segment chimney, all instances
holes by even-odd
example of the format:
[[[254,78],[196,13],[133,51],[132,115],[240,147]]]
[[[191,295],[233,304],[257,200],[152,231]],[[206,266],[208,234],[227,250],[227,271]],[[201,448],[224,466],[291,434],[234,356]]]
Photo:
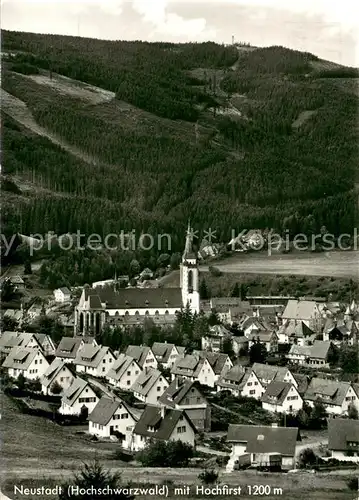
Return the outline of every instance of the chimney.
[[[272,423],[271,426],[273,428],[278,428],[278,424],[276,423]]]
[[[175,381],[175,385],[176,391],[179,387],[179,380],[177,376],[176,376]]]
[[[165,407],[163,406],[161,406],[160,410],[160,414],[162,421],[165,417]]]

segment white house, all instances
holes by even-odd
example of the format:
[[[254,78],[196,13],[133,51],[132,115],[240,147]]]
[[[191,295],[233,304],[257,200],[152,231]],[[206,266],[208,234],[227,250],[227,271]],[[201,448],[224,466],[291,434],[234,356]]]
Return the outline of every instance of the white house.
[[[191,421],[184,412],[178,410],[161,407],[147,406],[136,425],[133,434],[133,440],[132,449],[136,451],[143,449],[151,440],[174,441],[180,441],[195,446],[195,436],[197,431]]]
[[[90,414],[88,418],[89,424],[89,433],[106,439],[112,435],[116,435],[121,441],[121,446],[126,449],[132,449],[133,433],[134,428],[140,417],[141,411],[131,408],[129,405],[119,398],[114,398],[102,397],[96,405],[94,409]]]
[[[298,383],[293,375],[287,367],[283,367],[258,363],[254,363],[251,369],[257,376],[263,387],[267,387],[273,380],[285,382],[290,382],[297,387]]]
[[[233,364],[230,358],[227,354],[215,352],[205,351],[198,351],[197,350],[193,351],[193,355],[198,355],[199,357],[207,360],[211,366],[214,372],[215,376],[215,381],[218,381],[219,378],[226,373],[229,369],[233,367]]]
[[[314,377],[309,384],[308,388],[303,397],[304,401],[313,408],[315,402],[321,402],[329,415],[343,415],[347,414],[349,406],[352,405],[359,411],[359,402],[358,393],[355,386],[348,382],[336,381]]]
[[[55,289],[53,293],[54,293],[54,297],[56,302],[60,303],[69,302],[71,299],[71,294],[70,290],[66,287],[62,287],[62,288]]]
[[[89,344],[85,344],[82,349],[79,350],[75,359],[73,362],[76,368],[76,372],[81,373],[87,373],[97,377],[105,377],[106,375],[112,367],[116,359],[111,349],[106,346],[94,346]]]
[[[63,337],[60,342],[57,348],[55,353],[55,357],[59,359],[69,363],[73,363],[77,355],[78,351],[84,347],[85,343],[83,339],[79,337]],[[94,344],[97,345],[96,341],[94,341]]]
[[[294,343],[300,346],[305,345],[307,341],[313,342],[315,338],[316,334],[302,321],[294,320],[286,319],[279,328],[277,332],[278,338],[278,342],[282,344]]]
[[[305,300],[295,300],[289,299],[285,308],[282,314],[282,320],[292,320],[301,321],[314,332],[319,333],[323,324],[322,316],[317,304],[315,301]]]
[[[16,380],[21,373],[26,379],[33,380],[41,377],[46,371],[49,365],[44,355],[40,349],[17,347],[13,347],[3,362],[2,367],[7,369],[8,375]]]
[[[77,377],[63,394],[59,411],[61,414],[68,415],[80,415],[81,413],[85,414],[92,412],[99,400],[99,399],[94,390],[88,382],[78,377]]]
[[[119,354],[118,358],[117,358],[108,372],[106,376],[107,380],[113,385],[122,389],[129,390],[133,385],[139,376],[142,372],[141,368],[136,361],[132,357],[125,354]]]
[[[185,348],[172,344],[165,342],[163,343],[159,342],[155,342],[152,347],[152,351],[157,361],[157,363],[162,365],[165,369],[172,368],[176,360],[179,356],[184,354]]]
[[[149,369],[143,371],[139,376],[135,382],[131,389],[135,397],[144,402],[148,404],[156,405],[160,397],[165,391],[168,388],[169,384],[168,382],[159,370],[153,369]]]
[[[230,424],[228,429],[227,442],[232,445],[232,449],[229,460],[226,467],[227,472],[233,471],[242,458],[247,457],[250,465],[260,467],[265,467],[271,465],[271,457],[279,459],[282,470],[289,470],[295,468],[295,455],[296,443],[298,436],[298,428],[290,427],[278,427],[275,423],[271,426],[241,425]]]
[[[76,376],[70,369],[68,364],[60,360],[55,358],[42,377],[41,376],[42,393],[46,395],[51,395],[54,384],[61,386],[63,391],[67,390],[72,383]]]
[[[158,363],[154,354],[151,348],[147,346],[128,345],[127,349],[125,354],[135,359],[138,364],[143,371],[146,368],[150,368],[157,369]]]
[[[234,335],[226,328],[222,324],[216,325],[211,326],[208,334],[201,337],[201,347],[203,351],[210,350],[211,352],[218,353],[222,351],[223,343],[225,338],[230,338]]]
[[[0,354],[3,359],[7,356],[14,347],[21,347],[31,349],[39,349],[43,351],[42,345],[37,338],[35,334],[31,333],[23,332],[18,332],[6,331],[1,334],[0,339]]]
[[[328,421],[328,449],[331,453],[331,457],[339,460],[348,461],[359,463],[359,421],[352,419],[330,418]]]
[[[177,375],[178,376],[191,381],[197,381],[202,384],[214,387],[217,377],[210,363],[207,358],[201,357],[199,355],[187,354],[182,357],[178,358],[171,370],[171,376],[173,381]]]
[[[235,396],[241,396],[250,397],[259,400],[261,397],[265,390],[254,371],[250,370],[245,370],[241,365],[235,365],[221,377],[217,383],[217,391],[230,391]]]
[[[56,350],[56,347],[53,341],[49,335],[42,333],[33,333],[34,336],[41,348],[43,352],[46,356],[54,355]]]
[[[276,413],[290,413],[295,414],[303,407],[303,401],[296,387],[292,384],[288,382],[273,381],[267,386],[266,390],[261,399],[263,409]]]
[[[333,355],[335,347],[333,346],[332,342],[328,341],[322,341],[316,340],[313,345],[307,346],[297,346],[293,344],[287,356],[288,361],[292,363],[305,365],[312,368],[329,368],[331,356]]]

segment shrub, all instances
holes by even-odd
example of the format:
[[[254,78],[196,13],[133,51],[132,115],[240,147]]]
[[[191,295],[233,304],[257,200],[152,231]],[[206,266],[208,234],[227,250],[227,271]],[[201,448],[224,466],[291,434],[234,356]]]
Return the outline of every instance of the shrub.
[[[355,477],[351,477],[347,482],[347,484],[350,490],[355,491],[359,490],[358,489],[358,479]]]
[[[211,470],[207,470],[207,469],[203,471],[198,475],[198,479],[204,484],[214,484],[218,482],[218,478],[219,476],[218,472],[213,469]]]
[[[61,385],[60,385],[58,381],[56,381],[52,384],[51,389],[51,393],[55,395],[57,395],[61,393],[63,389]]]
[[[316,465],[317,461],[317,457],[314,452],[311,448],[307,448],[303,450],[302,450],[299,456],[298,464],[299,468],[307,468],[308,466],[312,466]]]
[[[219,277],[222,276],[222,272],[218,268],[213,266],[209,266],[209,271],[211,275],[215,277]]]
[[[161,441],[155,441],[150,443],[136,455],[136,459],[144,466],[151,467],[184,467],[188,465],[189,461],[194,456],[194,451],[193,447],[186,443],[179,441],[171,441],[167,442]]]

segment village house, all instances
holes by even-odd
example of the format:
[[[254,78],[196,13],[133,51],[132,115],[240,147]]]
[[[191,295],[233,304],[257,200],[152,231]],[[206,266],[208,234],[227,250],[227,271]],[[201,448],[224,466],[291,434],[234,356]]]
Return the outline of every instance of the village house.
[[[131,388],[143,370],[141,368],[138,364],[132,357],[125,354],[119,354],[119,355],[106,375],[107,380],[113,385],[121,389],[128,390]]]
[[[170,369],[174,364],[176,360],[179,356],[184,354],[185,348],[180,346],[175,346],[174,344],[170,344],[166,342],[163,343],[159,342],[155,342],[152,346],[152,351],[157,361],[157,363],[162,365],[166,369]]]
[[[256,343],[260,343],[265,346],[267,352],[273,353],[278,351],[278,339],[277,335],[274,331],[262,330],[258,330],[260,331],[253,332],[248,336],[249,344],[249,349]]]
[[[116,359],[112,351],[109,347],[96,345],[86,344],[78,351],[76,358],[73,362],[76,368],[76,372],[81,373],[87,373],[96,377],[105,377],[106,375],[112,367]]]
[[[351,461],[359,463],[359,421],[354,419],[330,418],[328,421],[328,449],[331,454],[331,458],[334,458],[338,460]]]
[[[21,347],[31,349],[40,349],[42,352],[43,350],[42,346],[35,334],[31,333],[23,332],[16,332],[6,331],[1,334],[0,340],[0,353],[1,359],[5,359],[5,358],[10,352],[14,347]]]
[[[314,377],[311,381],[306,392],[305,393],[303,399],[309,406],[313,407],[315,402],[321,402],[324,406],[327,413],[331,415],[347,415],[349,406],[352,405],[359,411],[359,399],[357,386],[348,382],[336,381]]]
[[[65,362],[55,358],[44,374],[41,378],[42,392],[45,395],[53,395],[52,388],[57,384],[65,391],[71,385],[76,376],[70,368],[71,365],[66,364]]]
[[[89,434],[104,438],[108,438],[113,434],[120,439],[120,443],[123,448],[128,449],[132,449],[133,431],[140,417],[141,413],[138,409],[134,409],[120,398],[114,398],[102,397],[98,402],[88,417],[89,425]]]
[[[254,371],[250,370],[245,370],[241,365],[236,365],[231,368],[221,377],[217,383],[217,391],[230,391],[232,395],[249,397],[259,400],[264,392],[264,389]]]
[[[277,332],[278,340],[279,344],[294,344],[302,346],[309,342],[313,343],[315,339],[316,335],[303,321],[291,320],[285,320],[279,328]]]
[[[258,363],[254,363],[251,369],[256,375],[264,388],[265,388],[274,380],[276,381],[289,382],[296,386],[298,385],[293,375],[287,367],[283,367]]]
[[[304,346],[292,345],[289,352],[286,357],[290,363],[297,364],[305,365],[312,368],[329,368],[331,359],[333,359],[333,355],[335,354],[335,348],[331,342],[327,341],[322,341],[316,340],[313,345],[309,346]]]
[[[270,326],[260,318],[253,316],[245,316],[242,320],[238,325],[238,327],[244,334],[248,339],[253,335],[251,334],[256,334],[261,331],[271,330]]]
[[[298,428],[290,427],[278,427],[275,423],[271,426],[240,425],[230,424],[228,429],[227,442],[232,445],[232,449],[229,460],[226,467],[226,471],[230,472],[236,469],[236,465],[245,460],[247,463],[257,467],[267,467],[274,463],[280,465],[283,470],[290,470],[295,468],[295,450],[299,432]]]
[[[249,347],[249,342],[248,338],[243,335],[244,336],[233,336],[232,339],[232,349],[235,355],[238,356],[242,355],[242,353],[248,353]]]
[[[275,413],[287,413],[295,414],[303,407],[303,400],[295,386],[288,382],[273,381],[267,386],[266,390],[261,399],[263,409]]]
[[[151,348],[146,346],[128,345],[127,349],[125,354],[135,359],[135,360],[143,371],[146,368],[150,368],[157,369],[158,363],[154,354]]]
[[[210,405],[195,383],[188,380],[182,380],[176,377],[158,400],[159,404],[168,408],[185,411],[188,417],[198,431],[210,431],[211,425],[211,409]]]
[[[322,316],[320,312],[316,301],[304,300],[301,299],[297,300],[289,300],[282,314],[282,321],[289,320],[303,321],[313,332],[317,333],[321,332],[323,324],[323,320]]]
[[[8,376],[15,379],[17,379],[21,373],[26,379],[33,380],[40,378],[46,371],[49,365],[44,355],[40,349],[26,348],[20,347],[13,347],[2,364],[2,367],[7,369]]]
[[[187,354],[182,357],[178,358],[171,370],[171,377],[173,381],[178,376],[193,381],[197,381],[202,384],[214,387],[217,377],[211,365],[207,359],[194,354]]]
[[[225,338],[231,338],[233,334],[226,328],[222,325],[218,324],[220,325],[215,325],[210,327],[209,332],[207,335],[202,336],[201,341],[201,346],[202,350],[209,350],[215,353],[221,352],[223,346],[223,342]]]
[[[71,294],[70,290],[66,287],[62,287],[62,288],[55,289],[53,293],[56,302],[61,303],[69,302],[71,299]]]
[[[217,382],[221,376],[225,374],[231,367],[232,369],[233,364],[230,358],[227,354],[221,353],[216,353],[202,350],[200,351],[195,350],[193,353],[194,355],[207,360],[211,366],[215,375],[215,382]]]
[[[248,301],[243,301],[238,297],[217,297],[210,299],[210,308],[218,317],[221,322],[227,325],[230,325],[237,321],[245,314],[252,315],[252,309]]]
[[[60,342],[55,352],[55,357],[61,360],[69,363],[73,363],[76,357],[79,350],[84,347],[85,343],[83,339],[79,338],[63,337]],[[96,340],[94,345],[97,345]]]
[[[133,432],[133,440],[132,449],[135,451],[141,450],[151,441],[159,440],[164,441],[181,441],[192,446],[195,446],[195,436],[197,432],[194,426],[186,413],[178,410],[161,407],[147,406],[138,421]]]
[[[63,393],[61,401],[61,406],[59,409],[59,413],[66,415],[81,415],[85,416],[92,412],[99,400],[97,394],[88,382],[78,377],[76,377],[68,388]]]
[[[168,387],[169,383],[159,370],[151,368],[144,370],[138,377],[133,385],[130,389],[133,393],[135,397],[147,404],[156,405],[160,397]]]

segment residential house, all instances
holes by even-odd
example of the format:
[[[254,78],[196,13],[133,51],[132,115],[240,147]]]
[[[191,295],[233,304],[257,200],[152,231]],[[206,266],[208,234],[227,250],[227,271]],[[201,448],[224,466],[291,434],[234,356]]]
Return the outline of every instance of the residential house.
[[[46,371],[49,365],[44,355],[40,349],[26,348],[20,346],[18,347],[13,347],[3,362],[2,367],[6,368],[9,376],[16,379],[17,379],[21,373],[26,379],[33,380],[41,377]]]
[[[133,385],[143,370],[141,368],[138,364],[132,357],[125,354],[119,354],[118,358],[117,358],[108,372],[106,377],[111,384],[122,389],[129,390]]]
[[[295,450],[299,432],[298,428],[290,427],[278,427],[275,423],[271,426],[240,425],[230,424],[228,429],[227,442],[232,445],[232,449],[229,460],[226,467],[227,472],[233,471],[242,458],[247,457],[249,462],[252,466],[263,467],[268,467],[273,463],[279,463],[283,471],[295,468]]]
[[[0,355],[2,360],[6,358],[6,357],[14,347],[21,347],[31,349],[38,349],[42,350],[42,346],[34,334],[25,332],[16,332],[6,331],[1,334],[0,340]]]
[[[249,347],[249,342],[248,338],[243,335],[244,336],[233,336],[232,339],[232,349],[234,353],[237,357],[241,355],[243,351],[247,354]]]
[[[274,365],[270,365],[258,363],[254,363],[251,369],[256,375],[265,389],[273,380],[285,382],[290,382],[297,387],[297,383],[293,375],[287,367],[282,367]]]
[[[188,417],[198,431],[210,431],[211,427],[211,407],[207,400],[198,387],[196,383],[189,380],[182,380],[176,377],[158,400],[158,403],[168,408],[185,411]]]
[[[152,351],[157,361],[157,363],[162,365],[166,369],[170,369],[174,364],[176,360],[179,356],[184,354],[185,349],[184,347],[176,346],[172,344],[165,342],[163,343],[159,342],[155,342],[152,347]]]
[[[42,377],[41,376],[42,393],[46,395],[53,395],[52,389],[55,383],[62,387],[62,392],[66,391],[76,377],[76,375],[71,369],[69,365],[59,359],[55,358]]]
[[[193,381],[197,381],[202,384],[214,387],[217,379],[218,378],[207,358],[192,354],[188,354],[178,358],[171,370],[171,376],[173,381],[177,375],[178,376]]]
[[[116,435],[121,441],[121,446],[126,449],[132,449],[132,441],[133,431],[141,415],[141,411],[133,408],[120,398],[110,398],[103,396],[98,402],[88,417],[89,425],[89,434],[104,438],[108,438],[112,435]]]
[[[56,348],[55,344],[49,335],[42,333],[34,333],[33,335],[41,348],[45,356],[50,356],[54,355],[56,351]]]
[[[87,415],[93,411],[99,400],[99,398],[89,382],[88,382],[78,377],[73,380],[71,385],[65,390],[62,396],[61,405],[59,412],[65,415],[81,415],[79,414]]]
[[[260,399],[265,390],[254,371],[250,370],[245,370],[241,365],[235,365],[226,372],[217,382],[217,391],[230,391],[235,396],[241,396],[250,397],[256,399]]]
[[[78,351],[76,358],[73,362],[78,373],[87,373],[97,377],[105,377],[114,364],[116,359],[112,351],[109,347],[96,345],[86,344]]]
[[[253,334],[257,333],[261,331],[271,330],[271,326],[269,325],[260,318],[253,316],[249,316],[245,315],[240,323],[239,321],[238,327],[244,334],[248,339]]]
[[[308,388],[304,395],[303,399],[309,406],[313,407],[316,402],[321,402],[324,406],[328,414],[333,415],[344,415],[348,413],[348,409],[351,404],[359,410],[359,402],[358,391],[354,385],[348,382],[336,381],[314,377],[309,384]]]
[[[181,441],[194,447],[195,441],[196,429],[186,413],[178,410],[165,408],[164,406],[159,407],[147,406],[138,421],[133,432],[133,441],[132,448],[135,452],[142,449],[151,441],[160,440],[165,442],[172,441]]]
[[[266,390],[261,399],[263,409],[276,413],[290,413],[295,414],[303,407],[303,401],[296,387],[292,384],[288,382],[273,381],[267,386]]]
[[[62,287],[62,288],[55,289],[53,293],[56,302],[61,303],[69,302],[71,299],[71,294],[70,290],[66,287]]]
[[[79,351],[84,347],[85,343],[83,339],[79,337],[63,337],[60,342],[57,348],[55,353],[55,357],[68,363],[73,363],[76,358]],[[97,345],[96,340],[94,345]]]
[[[222,323],[230,325],[235,322],[238,322],[239,318],[243,316],[243,314],[247,314],[252,315],[252,310],[251,306],[248,301],[243,301],[238,297],[221,297],[217,298],[210,298],[210,307],[212,311],[216,313],[219,319]]]
[[[248,337],[249,341],[249,350],[254,344],[259,342],[264,345],[267,351],[273,353],[278,351],[278,338],[277,334],[273,331],[265,330],[260,330],[251,333]]]
[[[165,391],[168,387],[169,383],[159,370],[151,368],[148,368],[143,371],[136,380],[131,389],[135,397],[147,404],[156,405],[160,397]]]
[[[359,463],[359,421],[353,419],[331,418],[328,421],[328,449],[331,453],[331,457],[338,460],[351,461]]]
[[[233,364],[228,354],[220,353],[216,353],[202,350],[200,351],[194,350],[193,354],[198,356],[207,360],[211,366],[214,372],[215,376],[215,382],[230,369],[233,365]]]
[[[234,335],[226,328],[220,324],[216,325],[210,327],[209,333],[201,338],[201,346],[202,350],[209,350],[215,353],[220,353],[223,347],[223,342],[225,338],[230,338]]]
[[[285,320],[279,328],[277,332],[278,342],[282,344],[295,344],[300,346],[304,345],[308,342],[312,343],[315,339],[316,335],[307,325],[304,321],[290,320]]]
[[[157,369],[158,363],[154,354],[150,347],[144,346],[130,345],[127,349],[125,354],[134,358],[142,370],[146,368],[150,368]]]
[[[317,333],[321,331],[323,324],[323,319],[318,307],[317,301],[304,300],[298,299],[300,300],[289,300],[282,314],[282,321],[287,320],[292,320],[301,321],[305,323],[311,330]]]
[[[322,341],[316,340],[313,345],[309,346],[304,346],[292,345],[289,352],[287,356],[288,361],[292,363],[297,364],[305,365],[312,368],[316,368],[320,367],[325,368],[329,368],[331,360],[335,352],[335,348],[331,341]]]

